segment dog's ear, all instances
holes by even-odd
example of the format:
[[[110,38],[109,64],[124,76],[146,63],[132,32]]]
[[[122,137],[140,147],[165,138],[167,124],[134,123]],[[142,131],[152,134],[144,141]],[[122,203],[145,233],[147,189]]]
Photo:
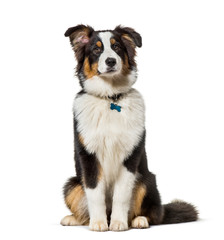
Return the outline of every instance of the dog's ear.
[[[90,36],[93,31],[94,31],[92,27],[83,25],[77,25],[77,26],[69,28],[67,30],[64,35],[66,36],[64,37],[69,37],[71,42],[72,46],[75,46],[77,44],[87,44],[89,41]]]
[[[94,29],[92,27],[83,25],[77,25],[77,26],[69,28],[67,30],[64,35],[66,36],[64,37],[69,37],[70,39],[71,44],[75,53],[76,57],[78,61],[82,60],[84,54],[84,50],[86,45],[89,41],[92,33],[93,33]]]
[[[115,32],[119,34],[123,43],[126,48],[129,60],[129,63],[134,66],[136,66],[135,59],[134,59],[136,55],[136,50],[135,52],[136,46],[141,48],[142,44],[142,39],[139,33],[137,33],[134,29],[126,27],[117,26],[114,31]]]
[[[119,25],[119,26],[116,27],[114,31],[118,32],[121,36],[121,38],[125,45],[127,44],[131,44],[134,49],[137,45],[137,47],[141,47],[142,45],[142,40],[141,35],[134,30],[134,29],[127,27],[123,27]]]

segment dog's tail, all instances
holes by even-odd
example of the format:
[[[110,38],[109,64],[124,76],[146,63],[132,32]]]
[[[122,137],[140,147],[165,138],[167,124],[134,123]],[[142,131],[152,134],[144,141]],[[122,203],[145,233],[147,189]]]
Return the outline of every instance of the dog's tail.
[[[175,200],[170,203],[165,205],[164,206],[164,215],[163,219],[162,224],[168,224],[179,223],[195,221],[198,219],[198,212],[196,208],[196,207],[189,203],[187,203],[183,201],[177,200]]]

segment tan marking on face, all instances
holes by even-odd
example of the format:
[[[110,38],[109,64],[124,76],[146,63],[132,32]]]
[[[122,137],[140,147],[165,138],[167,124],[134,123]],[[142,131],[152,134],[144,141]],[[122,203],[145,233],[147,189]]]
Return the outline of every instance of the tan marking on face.
[[[99,41],[95,44],[99,47],[103,46],[102,45],[101,41]]]
[[[128,58],[127,54],[125,54],[125,60],[121,62],[123,63],[122,70],[122,74],[125,76],[130,73],[129,65]]]
[[[85,58],[84,65],[84,73],[87,79],[91,78],[96,75],[98,75],[97,71],[98,69],[98,63],[95,63],[90,66],[89,59],[87,58]]]
[[[84,191],[81,185],[77,185],[71,190],[65,198],[65,202],[68,207],[71,211],[76,219],[82,224],[86,224],[89,220],[89,216],[87,208],[87,204]]]
[[[116,40],[113,38],[111,38],[110,41],[112,45],[115,44]]]

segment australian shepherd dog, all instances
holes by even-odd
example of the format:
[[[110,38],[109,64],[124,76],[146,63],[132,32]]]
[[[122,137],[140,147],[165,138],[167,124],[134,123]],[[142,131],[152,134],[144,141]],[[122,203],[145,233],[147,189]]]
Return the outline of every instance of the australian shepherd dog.
[[[65,36],[70,38],[70,42],[74,51],[77,62],[76,72],[82,89],[75,97],[73,106],[74,126],[74,144],[76,176],[69,179],[64,187],[64,196],[65,202],[72,214],[61,219],[61,224],[66,226],[83,225],[88,225],[92,231],[122,231],[132,228],[147,228],[152,225],[188,222],[197,220],[198,214],[194,206],[183,201],[175,201],[162,206],[159,192],[157,188],[155,175],[148,170],[145,142],[146,135],[145,126],[145,107],[143,99],[140,93],[132,87],[137,78],[137,68],[135,60],[136,47],[142,47],[142,38],[133,28],[118,26],[113,30],[95,31],[91,26],[80,25],[70,28],[65,32]]]

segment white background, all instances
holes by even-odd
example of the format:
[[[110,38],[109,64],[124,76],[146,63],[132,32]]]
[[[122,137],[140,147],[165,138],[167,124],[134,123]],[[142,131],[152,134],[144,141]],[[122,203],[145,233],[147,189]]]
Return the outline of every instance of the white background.
[[[0,122],[0,162],[1,203],[0,208],[0,229],[1,239],[74,239],[86,237],[101,239],[109,238],[144,237],[148,239],[200,239],[204,238],[223,239],[222,227],[224,210],[223,203],[223,194],[224,126],[224,6],[223,1],[212,0],[162,1],[121,1],[91,0],[79,1],[9,1],[0,2]],[[87,227],[63,227],[59,225],[60,219],[69,213],[64,204],[62,194],[62,187],[67,178],[74,175],[72,104],[75,94],[80,88],[74,74],[75,61],[68,39],[63,36],[67,28],[81,23],[92,25],[96,30],[112,29],[119,24],[135,28],[143,37],[143,47],[138,52],[139,79],[135,86],[143,95],[146,106],[147,148],[149,167],[157,176],[157,181],[163,202],[166,203],[175,198],[183,199],[195,204],[200,212],[200,221],[193,223],[152,227],[146,230],[132,230],[121,233],[98,233],[90,232]]]

